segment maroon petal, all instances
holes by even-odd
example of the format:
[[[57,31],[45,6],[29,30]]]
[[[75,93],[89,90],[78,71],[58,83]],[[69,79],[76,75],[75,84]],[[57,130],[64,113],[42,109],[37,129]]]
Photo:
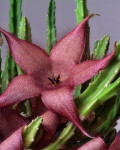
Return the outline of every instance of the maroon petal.
[[[101,70],[105,68],[114,56],[116,52],[115,50],[111,55],[108,56],[103,59],[99,60],[91,60],[85,61],[73,67],[73,69],[70,73],[70,76],[68,80],[69,80],[68,83],[73,86],[75,86],[83,83],[88,80],[96,74]]]
[[[50,63],[48,54],[43,50],[39,47],[33,44],[23,40],[19,39],[15,37],[11,34],[7,32],[2,29],[0,29],[0,33],[1,31],[5,36],[9,45],[11,52],[12,56],[15,60],[16,63],[21,67],[23,71],[29,74],[33,74],[37,73],[39,75],[44,73],[43,70],[48,70],[50,67]]]
[[[0,107],[1,107],[13,104],[24,100],[31,97],[39,96],[40,94],[41,89],[40,88],[40,84],[39,86],[36,80],[35,82],[35,80],[32,76],[28,75],[21,75],[19,76],[18,76],[11,82],[6,90],[0,97]]]
[[[42,124],[44,129],[49,133],[51,137],[53,136],[58,126],[60,120],[59,119],[59,118],[57,114],[53,112],[48,110],[49,111],[47,111],[42,115],[41,116],[43,120],[43,123]]]
[[[3,142],[0,144],[0,150],[24,150],[24,148],[22,140],[22,127],[20,128],[9,137]]]
[[[12,134],[13,132],[24,125],[25,125],[29,122],[28,121],[13,110],[8,108],[4,108],[0,109],[0,141],[2,141]]]
[[[86,24],[90,17],[94,16],[93,15],[89,15],[91,16],[86,17],[76,28],[62,39],[54,46],[51,52],[51,53],[50,57],[52,61],[58,62],[62,64],[66,65],[70,64],[69,65],[76,63],[78,63],[81,59],[84,51],[86,38],[85,39],[86,35]]]
[[[117,134],[115,140],[114,140],[109,149],[110,150],[120,150],[120,132],[118,133]]]
[[[108,147],[106,143],[105,145],[105,143],[100,137],[96,137],[98,138],[95,138],[92,140],[88,142],[76,150],[108,150]]]
[[[45,113],[48,109],[47,108],[43,103],[41,99],[41,97],[35,97],[37,98],[32,98],[31,101],[31,107],[32,115],[32,119],[34,119],[39,116],[40,116]]]
[[[35,118],[38,116],[41,116],[43,120],[42,125],[45,130],[49,133],[51,137],[53,136],[58,126],[60,120],[59,119],[58,115],[53,112],[48,110],[46,106],[45,106],[41,100],[41,99],[39,96],[38,98],[34,98],[34,100],[31,100],[32,108],[32,117]]]
[[[54,90],[46,91],[42,92],[42,100],[48,109],[49,109],[56,112],[57,113],[64,116],[74,123],[85,135],[90,137],[86,132],[81,125],[79,117],[77,112],[76,107],[73,100],[73,89],[71,89],[67,87],[61,87],[63,88],[59,88]]]

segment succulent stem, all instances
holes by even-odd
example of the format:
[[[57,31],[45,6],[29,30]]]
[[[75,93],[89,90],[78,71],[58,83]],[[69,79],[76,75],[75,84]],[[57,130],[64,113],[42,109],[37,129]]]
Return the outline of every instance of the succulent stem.
[[[48,53],[49,55],[52,48],[56,43],[57,42],[56,35],[55,19],[55,9],[56,11],[55,1],[54,0],[50,0],[48,8],[47,21],[47,46],[46,50]]]
[[[52,149],[57,150],[61,147],[62,143],[63,144],[74,134],[75,128],[73,124],[72,123],[68,123],[67,127],[63,129],[62,133],[60,135],[57,140],[53,143],[49,144],[46,148],[43,149],[45,150],[54,150]]]

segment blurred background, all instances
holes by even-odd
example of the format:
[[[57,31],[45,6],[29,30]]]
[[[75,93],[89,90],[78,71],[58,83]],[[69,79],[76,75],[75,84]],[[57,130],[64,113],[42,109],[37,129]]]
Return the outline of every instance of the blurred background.
[[[91,35],[91,51],[93,48],[94,42],[102,37],[107,34],[109,34],[111,39],[110,49],[113,50],[113,45],[115,40],[120,40],[120,0],[99,0],[101,1],[95,0],[88,0],[88,4],[89,14],[93,13],[100,14],[100,16],[93,17],[90,21]],[[42,43],[43,48],[44,47],[46,42],[46,17],[48,4],[49,0],[23,0],[22,11],[23,9],[23,16],[27,16],[28,19],[31,25],[33,38],[34,41]],[[56,23],[58,39],[59,38],[63,36],[70,31],[76,26],[76,19],[75,14],[76,4],[75,0],[56,0]],[[0,0],[0,27],[5,28],[3,29],[9,30],[9,4],[10,0]]]
[[[90,37],[90,47],[92,51],[94,44],[96,40],[103,38],[102,37],[107,34],[110,35],[110,45],[109,49],[112,51],[114,47],[114,42],[120,40],[120,0],[88,0],[88,4],[89,14],[93,13],[98,14],[100,14],[100,16],[93,17],[90,21],[90,32],[91,30]],[[39,45],[43,48],[47,47],[46,46],[46,17],[48,5],[49,0],[23,0],[22,10],[23,12],[23,16],[27,16],[28,19],[30,23],[32,30],[32,32],[33,42]],[[57,35],[58,39],[59,39],[65,35],[70,31],[76,26],[76,19],[75,14],[76,4],[75,0],[56,0],[56,21]],[[9,4],[10,0],[0,0],[0,27],[1,27],[6,30],[9,31]],[[6,56],[8,48],[6,48],[8,44],[4,44],[4,52],[2,53],[3,59]]]

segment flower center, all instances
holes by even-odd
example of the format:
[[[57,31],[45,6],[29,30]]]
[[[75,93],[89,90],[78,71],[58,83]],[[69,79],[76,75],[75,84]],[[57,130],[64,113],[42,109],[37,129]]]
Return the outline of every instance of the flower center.
[[[59,78],[60,80],[60,76],[59,74],[57,78],[53,77],[52,78],[48,78],[49,81],[51,81],[51,83],[54,87],[56,85],[60,82]]]

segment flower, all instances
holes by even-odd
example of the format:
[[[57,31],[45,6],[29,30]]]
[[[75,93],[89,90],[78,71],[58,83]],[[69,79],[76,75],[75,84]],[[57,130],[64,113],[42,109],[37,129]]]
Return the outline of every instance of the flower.
[[[74,87],[85,82],[98,73],[99,70],[104,69],[111,60],[115,54],[115,51],[110,55],[100,60],[90,60],[80,63],[84,50],[85,45],[86,29],[86,22],[94,15],[90,15],[83,20],[76,28],[63,38],[54,46],[51,52],[50,56],[41,48],[31,43],[22,40],[15,37],[11,34],[0,28],[0,30],[5,36],[9,45],[11,52],[11,54],[15,61],[21,68],[25,73],[24,75],[17,76],[10,84],[4,93],[0,97],[0,107],[11,105],[29,98],[40,96],[43,102],[48,109],[68,118],[71,121],[86,135],[89,136],[86,132],[81,125],[80,120],[75,104],[73,100],[73,95]]]

